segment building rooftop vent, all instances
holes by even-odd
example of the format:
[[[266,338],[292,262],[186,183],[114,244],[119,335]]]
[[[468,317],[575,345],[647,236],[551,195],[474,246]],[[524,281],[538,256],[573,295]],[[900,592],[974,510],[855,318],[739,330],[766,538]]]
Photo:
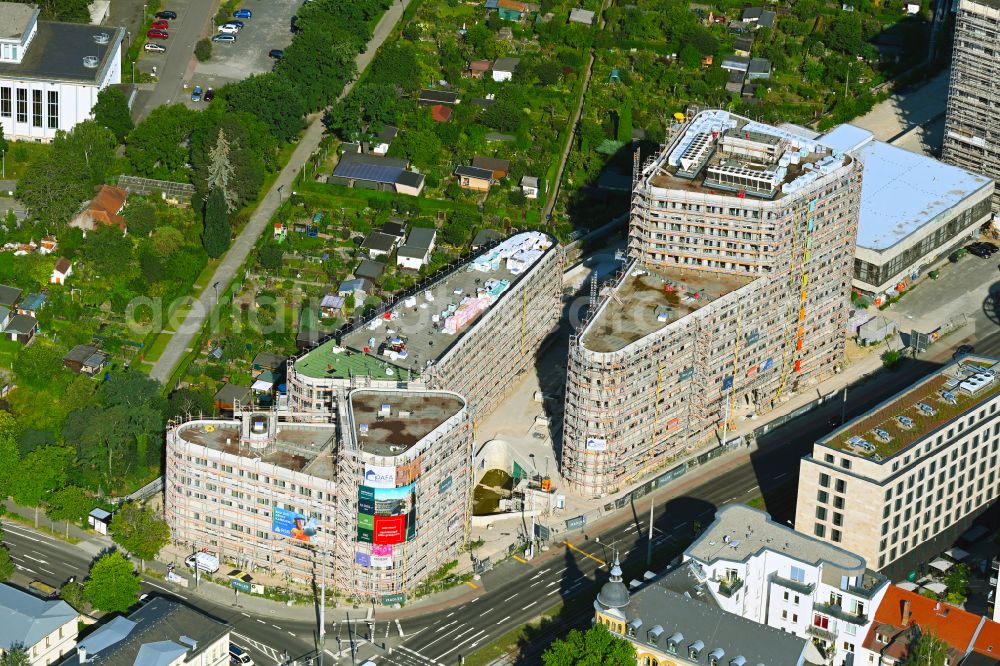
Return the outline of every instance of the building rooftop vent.
[[[108,44],[110,40],[110,34],[103,32],[94,35],[93,38],[94,42],[101,45]]]
[[[82,59],[84,67],[91,69],[96,69],[100,63],[99,58],[95,56],[86,56]]]

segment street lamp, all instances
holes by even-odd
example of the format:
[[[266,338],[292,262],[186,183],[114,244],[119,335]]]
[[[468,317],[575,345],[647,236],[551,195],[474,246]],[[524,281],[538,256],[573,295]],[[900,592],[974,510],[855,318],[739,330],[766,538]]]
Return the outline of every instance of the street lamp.
[[[215,291],[216,299],[216,303],[220,302],[219,301],[219,296],[218,289],[219,283],[217,280],[213,285],[213,287]]]
[[[279,204],[284,202],[283,201],[283,190],[284,186],[283,184],[278,186],[277,190],[279,195]]]

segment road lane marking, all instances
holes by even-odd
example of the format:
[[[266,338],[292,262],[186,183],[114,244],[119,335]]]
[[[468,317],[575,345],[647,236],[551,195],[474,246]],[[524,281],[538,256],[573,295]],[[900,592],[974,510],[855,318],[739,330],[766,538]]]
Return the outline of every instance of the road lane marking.
[[[288,631],[286,630],[288,634],[292,636],[292,637],[296,637],[296,634],[292,633],[294,632]]]
[[[511,615],[510,617],[509,615],[504,618],[496,622],[497,627],[498,626],[502,624],[504,622],[510,619]]]
[[[538,602],[536,601],[534,601],[521,608],[523,609],[520,610],[525,610],[533,606]]]
[[[518,596],[518,593],[515,593],[504,600],[504,602],[508,602],[509,601],[515,597]]]
[[[600,564],[602,566],[606,566],[606,562],[564,540],[564,544],[569,548]]]
[[[551,596],[551,595],[559,593],[561,591],[557,588],[554,589],[549,592],[547,594],[546,592],[546,596]]]
[[[486,630],[480,630],[479,632],[467,638],[456,645],[446,652],[440,655],[440,659],[442,659],[453,652],[459,649],[461,646],[466,644],[486,633]]]
[[[281,630],[281,628],[277,625],[272,623],[271,626],[277,629]]]
[[[747,494],[759,489],[759,485],[756,485],[746,491]]]
[[[468,603],[472,604],[477,602],[481,597],[477,597],[475,598],[474,598]]]
[[[491,608],[487,608],[484,612],[479,615],[479,617],[483,617],[485,614],[490,613],[493,609],[494,611],[494,607],[489,607]]]
[[[448,618],[452,617],[455,613],[454,611],[445,616]]]
[[[328,649],[325,649],[324,652],[330,656],[336,658],[336,656],[333,652]]]
[[[39,558],[34,557],[30,555],[24,554],[25,559],[26,558],[42,564],[47,564],[47,561],[44,560]]]
[[[15,563],[15,567],[24,571],[32,572],[33,574],[38,573],[33,570],[29,568],[22,565],[19,565]]]
[[[165,591],[169,593],[182,599],[187,599],[187,597],[183,596],[168,588],[162,586],[150,581],[143,579],[143,581],[147,584]]]
[[[248,614],[249,613],[243,612],[240,613],[246,617],[252,617]]]
[[[395,620],[396,627],[400,637],[405,637],[405,635],[401,626],[399,619]]]
[[[472,582],[470,581],[465,581],[465,583],[474,589],[478,589],[478,586]]]
[[[776,480],[788,475],[788,473],[781,473],[783,474],[776,475],[774,478],[774,480]]]
[[[266,624],[266,622],[260,619],[256,619],[256,621],[262,624]]]
[[[550,587],[553,585],[559,584],[561,582],[557,579],[547,584],[546,587]]]
[[[419,658],[431,664],[434,664],[439,666],[443,666],[440,661],[435,660],[405,646],[400,645],[399,649],[414,655]]]
[[[513,558],[517,561],[522,563],[527,564],[527,560],[523,559],[520,557],[516,555],[513,555]]]
[[[49,574],[54,576],[57,575],[56,573],[43,567],[39,567],[40,570],[45,572]]]

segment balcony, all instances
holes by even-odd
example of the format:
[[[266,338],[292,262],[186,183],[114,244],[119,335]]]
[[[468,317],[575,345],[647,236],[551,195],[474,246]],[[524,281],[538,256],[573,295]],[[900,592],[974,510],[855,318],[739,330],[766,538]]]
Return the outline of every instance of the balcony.
[[[806,629],[806,633],[821,639],[829,641],[835,641],[837,637],[835,633],[827,629],[825,629],[815,625],[809,625]]]
[[[730,598],[733,596],[743,587],[744,583],[741,579],[737,578],[725,579],[719,581],[719,593],[723,596]]]
[[[816,603],[813,607],[815,611],[819,612],[849,623],[860,625],[867,624],[868,618],[862,614],[858,614],[844,610],[841,606],[827,603]]]
[[[845,591],[854,595],[868,599],[871,599],[884,585],[888,583],[888,579],[876,572],[872,571],[866,571],[860,579],[858,584],[846,587]]]
[[[784,587],[804,595],[811,595],[814,589],[814,585],[810,583],[801,582],[782,577],[773,572],[769,578],[770,582],[779,586]]]

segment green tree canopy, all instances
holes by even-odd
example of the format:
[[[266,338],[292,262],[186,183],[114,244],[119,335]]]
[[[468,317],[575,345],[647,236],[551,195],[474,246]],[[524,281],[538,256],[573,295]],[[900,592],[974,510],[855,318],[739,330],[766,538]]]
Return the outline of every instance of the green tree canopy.
[[[261,120],[278,141],[284,142],[292,141],[302,129],[305,108],[298,89],[289,79],[273,72],[252,76],[227,88],[225,98],[228,109],[233,112],[246,112]]]
[[[139,579],[131,562],[130,563],[120,551],[114,551],[100,557],[93,565],[84,587],[85,596],[95,608],[107,612],[125,612],[136,602],[141,588]]]
[[[564,640],[556,640],[544,654],[542,661],[545,666],[635,666],[635,649],[627,640],[614,636],[602,625],[598,624],[584,632],[574,628]]]
[[[93,111],[95,122],[111,131],[119,142],[123,141],[134,126],[132,120],[127,98],[120,88],[113,86],[108,86],[99,92]]]
[[[131,239],[125,236],[117,226],[101,226],[88,234],[84,242],[83,252],[86,259],[92,262],[94,268],[101,277],[110,279],[126,274],[132,265],[133,257],[133,244]]]
[[[124,212],[124,216],[126,220],[129,233],[140,238],[147,236],[156,227],[158,219],[156,207],[152,202],[136,197],[131,197]]]
[[[903,666],[939,666],[946,663],[949,655],[949,647],[947,643],[933,633],[922,633],[910,650],[906,660]]]
[[[59,594],[61,599],[67,603],[80,613],[89,613],[91,609],[86,597],[83,584],[78,581],[73,581],[67,583],[60,588]]]
[[[11,487],[11,494],[18,504],[35,508],[35,522],[37,527],[38,517],[38,508],[48,493],[61,487],[66,483],[66,475],[68,467],[73,458],[73,451],[71,447],[49,445],[36,448],[25,456],[21,462],[18,473]]]
[[[56,489],[46,497],[46,513],[51,520],[61,520],[80,524],[85,521],[94,504],[93,498],[83,489],[77,486],[71,485]]]
[[[258,254],[258,259],[262,267],[267,270],[273,272],[279,271],[283,264],[283,249],[278,245],[274,243],[266,243],[260,250]]]
[[[140,559],[140,564],[143,568],[145,560],[154,559],[170,539],[170,531],[167,523],[159,518],[150,510],[133,501],[122,506],[115,513],[110,526],[113,541]]]
[[[13,362],[13,368],[19,382],[36,387],[48,386],[62,369],[62,352],[53,345],[37,339],[34,344],[20,348]]]
[[[225,199],[223,193],[217,188],[213,188],[210,192],[205,205],[205,215],[203,239],[203,245],[210,258],[217,258],[222,256],[229,247],[231,231],[227,216]]]
[[[0,666],[30,666],[31,662],[27,648],[21,643],[13,643],[0,657]]]
[[[15,570],[15,566],[10,557],[8,550],[4,546],[0,546],[0,582],[7,582],[13,574]]]
[[[169,106],[158,106],[138,125],[130,132],[126,149],[126,156],[139,174],[143,176],[167,180],[186,180],[185,167],[189,157],[186,142],[199,114],[180,103]]]

